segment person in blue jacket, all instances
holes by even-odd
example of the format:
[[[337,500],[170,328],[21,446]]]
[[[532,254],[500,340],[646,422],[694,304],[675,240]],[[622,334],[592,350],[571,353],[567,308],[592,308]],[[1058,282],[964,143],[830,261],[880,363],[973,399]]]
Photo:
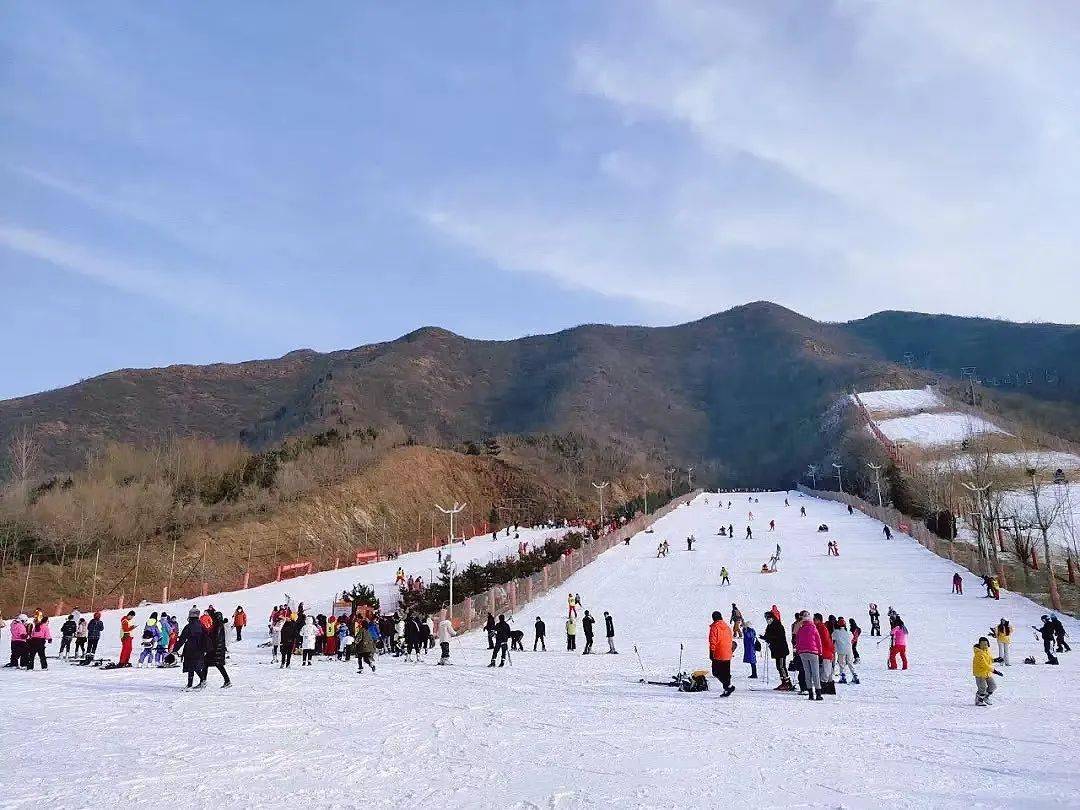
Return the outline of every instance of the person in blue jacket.
[[[382,645],[381,643],[382,635],[380,630],[378,621],[373,620],[368,623],[368,631],[376,647],[376,652],[382,652]]]
[[[101,617],[101,612],[98,610],[88,624],[88,634],[87,639],[88,643],[87,650],[87,655],[93,657],[96,653],[97,649],[104,627]]]
[[[744,662],[750,664],[751,670],[750,679],[757,679],[756,657],[757,653],[757,634],[751,622],[747,621],[744,625],[743,630],[743,658]]]

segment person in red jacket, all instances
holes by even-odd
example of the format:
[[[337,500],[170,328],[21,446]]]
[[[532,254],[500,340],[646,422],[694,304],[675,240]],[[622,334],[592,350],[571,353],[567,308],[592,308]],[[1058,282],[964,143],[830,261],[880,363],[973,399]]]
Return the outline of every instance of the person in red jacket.
[[[833,667],[835,659],[835,647],[831,636],[831,632],[824,622],[822,614],[816,612],[813,616],[813,621],[821,639],[821,666],[820,679],[823,686],[833,681]],[[827,687],[825,692],[832,693]]]
[[[247,618],[242,606],[238,606],[233,615],[233,624],[236,636],[236,641],[241,641],[242,629],[247,625]]]
[[[134,633],[137,629],[134,621],[135,611],[131,610],[121,620],[121,649],[118,664],[121,668],[130,666],[130,659],[132,651]]]
[[[713,619],[709,632],[709,652],[713,675],[720,681],[724,688],[722,696],[727,697],[736,689],[731,684],[731,660],[733,652],[733,638],[732,631],[719,611],[715,611],[711,614]]]

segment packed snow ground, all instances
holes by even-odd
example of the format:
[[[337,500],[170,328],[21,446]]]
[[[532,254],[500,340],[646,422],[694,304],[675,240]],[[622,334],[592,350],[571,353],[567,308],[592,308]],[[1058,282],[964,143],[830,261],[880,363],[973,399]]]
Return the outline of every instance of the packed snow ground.
[[[701,496],[578,573],[560,589],[521,609],[514,624],[528,631],[526,647],[506,669],[488,669],[485,636],[477,632],[454,641],[452,668],[381,657],[375,676],[333,660],[283,671],[268,662],[262,613],[285,591],[326,599],[296,580],[265,592],[212,598],[228,612],[241,601],[253,619],[243,642],[231,646],[232,690],[216,689],[182,692],[180,670],[96,670],[56,664],[33,674],[2,669],[1,796],[4,807],[150,806],[166,802],[189,807],[614,807],[823,806],[846,807],[1075,806],[1080,796],[1080,701],[1074,689],[1080,658],[1064,654],[1059,667],[1020,664],[1025,655],[1043,656],[1029,628],[1045,610],[1009,592],[997,602],[980,598],[976,578],[967,574],[965,596],[950,595],[953,566],[900,534],[886,542],[879,523],[833,502],[779,494]],[[707,631],[712,609],[728,614],[734,601],[761,631],[763,612],[776,602],[787,624],[797,608],[855,617],[868,633],[866,605],[897,608],[911,631],[908,672],[885,669],[886,647],[863,633],[859,686],[842,686],[822,703],[765,689],[777,682],[750,681],[739,649],[733,667],[737,692],[725,700],[717,690],[692,695],[640,683],[635,643],[653,680],[670,676],[685,645],[684,669],[707,668]],[[1012,659],[991,708],[975,708],[971,645],[1004,615],[1016,628]],[[562,631],[567,591],[580,592],[585,608],[614,615],[620,656],[567,654]],[[532,653],[532,620],[539,614],[548,622],[548,653]],[[783,552],[778,574],[756,573],[778,542]],[[734,524],[737,540],[715,536],[719,524]],[[839,541],[840,558],[825,556],[826,537]],[[333,591],[352,581],[308,578]],[[661,538],[671,541],[671,557],[654,557]],[[717,585],[724,564],[732,574],[732,586]],[[750,509],[755,540],[742,540]],[[1071,636],[1080,637],[1079,623],[1063,618]],[[686,552],[684,537],[696,534],[695,551]]]
[[[923,413],[875,421],[877,426],[887,438],[894,442],[902,442],[928,448],[957,444],[973,435],[986,433],[1009,434],[989,421],[968,414],[957,412],[941,412],[939,413]]]
[[[859,400],[872,415],[885,414],[898,415],[931,410],[944,406],[945,402],[935,391],[927,387],[920,389],[902,389],[859,392],[858,396]]]

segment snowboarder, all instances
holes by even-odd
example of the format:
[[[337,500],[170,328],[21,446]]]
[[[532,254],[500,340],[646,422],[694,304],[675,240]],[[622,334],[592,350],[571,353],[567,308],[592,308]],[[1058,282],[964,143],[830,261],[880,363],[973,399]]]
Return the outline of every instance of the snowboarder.
[[[238,606],[234,612],[232,619],[232,623],[235,631],[235,638],[237,642],[241,641],[242,633],[243,628],[247,625],[247,618],[246,614],[241,606]]]
[[[891,530],[887,524],[883,526],[883,533],[886,540],[891,540],[891,535],[892,537]]]
[[[582,626],[585,637],[585,647],[582,655],[586,655],[591,653],[594,637],[593,627],[595,620],[586,609],[582,621]]]
[[[730,585],[729,573],[725,566],[722,566],[720,574],[720,585]]]
[[[997,641],[998,657],[1004,666],[1010,666],[1009,655],[1009,649],[1011,645],[1011,624],[1003,617],[995,628],[991,628],[991,632]]]
[[[567,651],[572,651],[576,650],[576,623],[573,617],[569,617],[565,623],[566,639],[566,647]]]
[[[993,661],[991,656],[989,640],[985,637],[980,637],[973,649],[972,671],[976,684],[976,706],[985,706],[990,705],[990,698],[996,689],[996,683],[992,675],[1002,676],[1001,672],[993,669]]]
[[[487,634],[488,648],[490,650],[494,649],[494,636],[496,623],[493,614],[489,612],[486,619],[484,628]],[[573,611],[573,606],[571,601],[571,611]]]
[[[613,620],[608,611],[604,611],[605,627],[606,638],[609,646],[608,654],[617,654],[614,644],[614,638],[615,634]]]
[[[1054,637],[1056,645],[1056,652],[1061,653],[1071,651],[1071,648],[1065,640],[1067,634],[1064,627],[1057,615],[1051,614],[1050,619],[1054,632]]]
[[[498,664],[499,668],[505,665],[508,654],[508,643],[511,633],[511,629],[505,619],[505,615],[500,613],[495,628],[495,646],[493,650],[489,667],[496,667],[496,658],[501,654],[501,659]]]
[[[959,572],[955,572],[952,578],[952,593],[962,595],[963,593],[963,580],[961,575]],[[989,594],[989,588],[988,590],[988,596]]]
[[[450,641],[456,634],[449,619],[444,617],[439,623],[438,630],[438,639],[440,646],[440,659],[438,663],[441,665],[445,665],[449,663],[450,655]],[[371,669],[374,671],[373,664]]]
[[[778,616],[771,611],[764,614],[767,623],[763,637],[769,646],[770,654],[774,661],[781,680],[780,684],[776,687],[776,691],[793,691],[787,667],[787,657],[790,651],[784,628]]]
[[[870,630],[870,637],[881,636],[880,621],[880,615],[876,603],[870,603],[868,613],[871,625]]]
[[[178,641],[177,650],[183,657],[183,671],[187,676],[187,689],[198,688],[203,688],[205,684],[204,660],[208,643],[208,636],[204,627],[200,621],[200,614],[198,609],[194,607],[188,613],[188,623],[181,633]],[[193,687],[193,681],[196,674],[200,678],[197,686]]]
[[[835,651],[835,666],[839,674],[839,681],[842,685],[847,683],[845,668],[851,672],[852,679],[851,683],[856,685],[860,683],[858,676],[854,668],[853,636],[844,617],[837,618],[836,626],[831,633],[831,637]]]
[[[897,669],[896,656],[901,659],[903,671],[908,669],[908,662],[906,652],[908,633],[907,629],[899,615],[895,615],[891,620],[891,627],[890,634],[891,640],[888,669]]]
[[[720,682],[724,688],[722,696],[728,698],[735,690],[731,683],[731,661],[734,645],[732,631],[724,621],[722,615],[719,611],[713,611],[708,637],[709,653],[712,669],[712,673]]]
[[[61,627],[61,642],[58,654],[58,658],[69,658],[71,653],[71,644],[76,632],[78,626],[74,620],[74,615],[70,613],[66,620]]]
[[[743,662],[749,664],[751,668],[750,679],[757,679],[757,651],[760,646],[757,640],[757,634],[751,622],[746,622],[743,628],[742,636],[743,640]]]
[[[533,650],[536,651],[538,645],[540,646],[542,651],[546,651],[545,637],[546,631],[546,626],[541,617],[537,616],[534,625],[534,645]]]

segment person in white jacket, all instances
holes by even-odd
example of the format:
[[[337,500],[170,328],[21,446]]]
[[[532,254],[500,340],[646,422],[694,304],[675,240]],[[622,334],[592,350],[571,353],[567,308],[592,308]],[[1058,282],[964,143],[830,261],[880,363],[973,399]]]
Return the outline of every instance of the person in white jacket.
[[[279,616],[273,623],[270,631],[272,646],[272,662],[275,663],[278,661],[278,653],[281,641],[282,630],[284,626],[284,618]]]
[[[448,618],[443,618],[440,622],[438,628],[438,640],[440,645],[441,655],[438,664],[445,665],[449,663],[450,653],[450,639],[456,635],[451,622]]]
[[[305,623],[300,632],[302,655],[302,666],[307,666],[311,665],[315,649],[315,642],[318,634],[318,630],[314,623],[314,617],[307,615]]]
[[[837,618],[837,625],[831,634],[835,650],[835,667],[839,674],[839,683],[847,683],[845,669],[850,670],[853,684],[860,684],[859,679],[853,665],[852,635],[844,618]]]

